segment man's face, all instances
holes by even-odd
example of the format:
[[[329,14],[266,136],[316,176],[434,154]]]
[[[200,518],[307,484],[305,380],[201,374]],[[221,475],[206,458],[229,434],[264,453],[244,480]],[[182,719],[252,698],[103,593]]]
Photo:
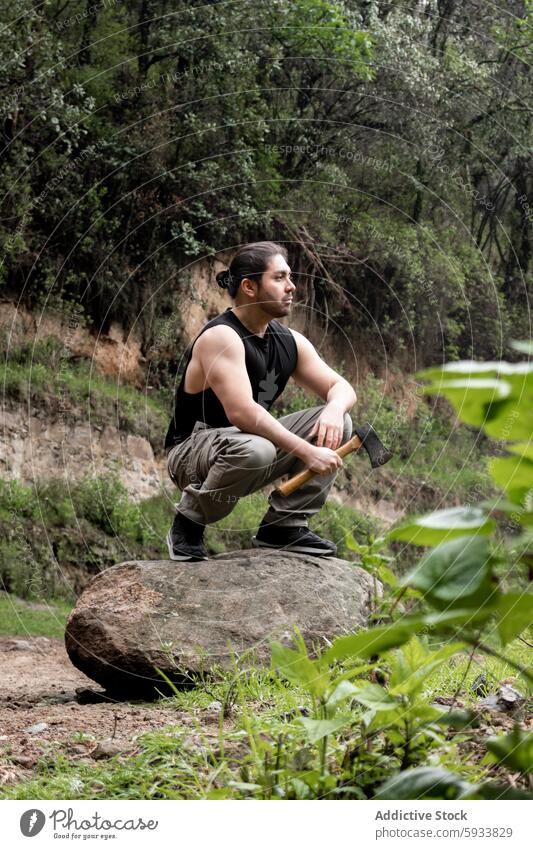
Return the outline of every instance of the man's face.
[[[281,254],[276,254],[270,258],[267,268],[263,274],[260,282],[257,287],[256,303],[272,318],[279,318],[289,314],[291,309],[293,294],[296,288],[291,279],[291,269]]]

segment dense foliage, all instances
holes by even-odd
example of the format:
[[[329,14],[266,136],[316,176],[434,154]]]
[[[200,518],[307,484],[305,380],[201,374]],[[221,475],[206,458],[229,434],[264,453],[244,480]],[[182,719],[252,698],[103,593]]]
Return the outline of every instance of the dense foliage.
[[[0,243],[3,257],[1,279],[7,290],[34,301],[65,299],[80,304],[99,329],[114,319],[141,329],[147,351],[185,282],[181,270],[195,260],[255,238],[274,237],[288,242],[309,321],[337,322],[344,331],[354,326],[358,345],[373,339],[369,354],[380,362],[392,354],[407,364],[432,361],[444,351],[446,357],[499,355],[509,332],[529,337],[527,293],[531,280],[531,169],[527,146],[532,124],[528,104],[532,28],[530,0],[516,0],[499,7],[476,0],[387,3],[380,0],[274,0],[265,4],[147,0],[29,4],[26,0],[2,1],[4,67],[0,85],[2,142]]]

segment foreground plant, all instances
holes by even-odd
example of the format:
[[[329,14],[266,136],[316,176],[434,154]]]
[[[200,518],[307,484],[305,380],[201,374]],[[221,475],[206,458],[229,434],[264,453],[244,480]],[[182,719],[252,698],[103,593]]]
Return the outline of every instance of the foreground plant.
[[[381,551],[382,543],[360,546],[352,538],[346,542],[361,555],[362,565],[391,586],[393,601],[386,599],[381,605],[381,625],[337,639],[328,650],[311,661],[300,637],[295,651],[274,643],[272,654],[273,667],[288,680],[307,690],[313,705],[312,716],[298,719],[308,744],[320,747],[318,775],[304,772],[292,777],[284,775],[285,787],[302,794],[304,785],[313,793],[338,791],[346,781],[328,770],[328,752],[338,746],[344,735],[357,727],[362,747],[375,748],[377,738],[382,755],[392,754],[386,769],[399,768],[399,772],[376,791],[379,798],[494,798],[500,795],[522,798],[524,793],[487,782],[472,784],[440,768],[414,767],[434,743],[442,741],[442,726],[468,725],[474,718],[458,710],[442,711],[422,698],[423,686],[432,671],[459,651],[483,652],[511,664],[529,688],[533,683],[532,670],[505,657],[506,646],[533,623],[533,593],[518,590],[506,591],[496,573],[503,556],[496,552],[496,516],[499,510],[511,515],[514,525],[522,529],[519,546],[513,538],[513,551],[519,550],[519,564],[529,567],[533,554],[533,364],[459,362],[422,372],[419,376],[431,382],[425,391],[445,394],[464,423],[480,428],[506,445],[507,455],[492,462],[489,470],[495,483],[504,489],[506,497],[487,504],[441,510],[406,522],[390,533],[389,539],[433,547],[410,573],[398,583]],[[533,736],[516,727],[512,735],[487,742],[491,757],[527,776],[533,771]],[[427,630],[444,644],[434,652],[414,635]],[[401,614],[398,602],[402,595],[415,601],[409,616]],[[363,661],[368,663],[336,674],[332,664]],[[371,673],[372,683],[352,680],[365,673]],[[515,343],[519,350],[532,352],[530,344]],[[348,781],[358,786],[355,770]],[[352,705],[366,709],[355,714]]]

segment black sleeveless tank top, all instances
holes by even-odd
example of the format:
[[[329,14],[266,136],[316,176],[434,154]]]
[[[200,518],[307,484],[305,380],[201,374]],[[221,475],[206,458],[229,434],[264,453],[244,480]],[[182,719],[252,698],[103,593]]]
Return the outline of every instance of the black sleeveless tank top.
[[[196,421],[204,422],[211,427],[227,427],[232,425],[227,418],[222,404],[211,388],[197,393],[187,393],[184,388],[187,368],[192,358],[194,344],[201,334],[209,328],[222,324],[232,327],[240,336],[244,344],[246,368],[250,379],[254,400],[268,410],[283,391],[290,376],[295,370],[297,363],[297,348],[296,341],[291,331],[280,322],[274,319],[270,321],[263,337],[254,334],[244,326],[229,306],[223,313],[208,322],[191,344],[181,380],[176,391],[174,414],[169,426],[165,441],[166,450],[181,442],[189,436]]]

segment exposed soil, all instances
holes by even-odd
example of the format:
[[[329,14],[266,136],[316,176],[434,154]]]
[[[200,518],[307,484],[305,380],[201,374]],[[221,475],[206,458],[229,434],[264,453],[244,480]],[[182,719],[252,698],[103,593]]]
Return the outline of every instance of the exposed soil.
[[[90,761],[135,749],[135,739],[143,733],[168,726],[190,724],[194,721],[190,713],[171,708],[168,701],[150,703],[141,701],[119,702],[107,698],[97,685],[72,666],[61,640],[42,637],[0,637],[0,662],[2,669],[2,689],[0,695],[0,783],[14,783],[30,777],[37,760],[48,752],[63,752],[69,759]],[[90,738],[81,742],[76,737],[81,731]],[[46,722],[46,729],[27,730]],[[92,699],[94,703],[79,703]]]

